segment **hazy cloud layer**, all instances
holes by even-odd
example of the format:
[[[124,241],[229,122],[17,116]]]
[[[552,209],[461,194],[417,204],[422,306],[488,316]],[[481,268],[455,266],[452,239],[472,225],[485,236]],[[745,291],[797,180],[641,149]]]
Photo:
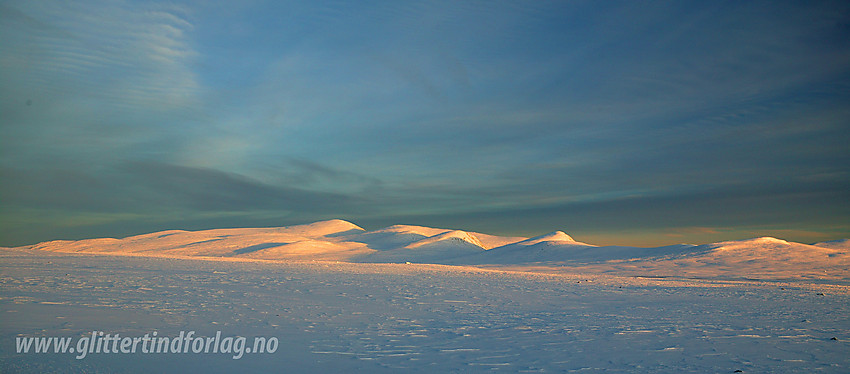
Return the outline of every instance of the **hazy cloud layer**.
[[[850,236],[850,108],[850,6],[844,2],[516,2],[318,3],[290,1],[226,2],[99,1],[0,1],[0,245],[24,244],[47,239],[125,235],[159,229],[288,224],[327,218],[345,218],[367,226],[402,222],[528,235],[558,229],[612,243],[632,237],[648,244],[722,239],[755,233],[808,241]]]

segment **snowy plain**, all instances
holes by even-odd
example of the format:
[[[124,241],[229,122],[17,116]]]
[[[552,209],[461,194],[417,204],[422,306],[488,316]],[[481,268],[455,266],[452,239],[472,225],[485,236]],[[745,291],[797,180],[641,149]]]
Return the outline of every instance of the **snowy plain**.
[[[600,247],[576,241],[561,231],[534,238],[510,238],[453,230],[399,225],[369,232],[341,219],[293,227],[162,232],[127,238],[50,242],[0,251],[0,372],[289,372],[673,372],[850,373],[850,276],[846,241],[809,245],[767,238],[695,246],[683,245],[656,248]],[[278,337],[281,346],[275,353],[247,354],[236,360],[228,354],[90,354],[79,361],[74,354],[16,353],[15,337],[85,337],[94,330],[136,337],[156,331],[162,336],[176,336],[183,330],[206,336]]]

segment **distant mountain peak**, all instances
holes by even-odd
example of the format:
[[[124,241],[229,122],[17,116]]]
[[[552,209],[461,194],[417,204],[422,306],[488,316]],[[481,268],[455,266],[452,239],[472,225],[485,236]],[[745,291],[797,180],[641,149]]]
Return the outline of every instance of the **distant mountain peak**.
[[[365,230],[357,225],[351,222],[341,219],[331,219],[329,220],[319,221],[312,224],[313,225],[331,226],[348,229],[354,229]]]
[[[839,240],[834,240],[823,242],[817,243],[812,244],[818,247],[834,249],[846,249],[844,250],[850,249],[850,239],[837,239]]]
[[[353,232],[361,232],[366,230],[353,223],[340,219],[331,219],[329,220],[319,221],[308,224],[285,227],[281,228],[290,231],[296,231],[313,234],[314,235],[325,235],[346,233]]]
[[[730,241],[715,243],[721,245],[764,245],[773,244],[786,245],[790,244],[789,242],[784,240],[773,237],[766,236],[764,237],[760,237],[748,239]]]
[[[547,242],[562,243],[566,242],[571,243],[577,243],[572,237],[562,231],[554,231],[547,234],[535,237],[519,242],[518,244],[528,245],[532,245],[543,242]]]
[[[789,242],[785,240],[779,239],[778,238],[765,236],[766,237],[762,237],[754,238],[753,241],[761,242],[766,243],[771,243],[788,244]]]
[[[461,241],[483,248],[484,246],[477,237],[470,233],[459,230],[453,230],[432,236],[414,243],[409,246],[411,248],[419,247],[424,245],[448,241]]]
[[[542,236],[548,240],[553,241],[575,241],[572,237],[562,231],[554,231],[550,233]]]

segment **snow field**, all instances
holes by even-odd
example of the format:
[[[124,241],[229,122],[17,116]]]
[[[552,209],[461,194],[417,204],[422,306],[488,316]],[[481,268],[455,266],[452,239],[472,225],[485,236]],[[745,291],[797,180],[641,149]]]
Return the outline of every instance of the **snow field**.
[[[370,264],[323,262],[241,262],[54,253],[29,250],[0,250],[0,314],[0,372],[122,372],[179,371],[390,372],[676,372],[847,372],[850,368],[850,297],[847,286],[839,284],[709,280],[674,280],[575,274],[549,275],[436,265]],[[84,336],[94,330],[139,336],[156,330],[163,336],[191,330],[208,337],[219,331],[226,335],[279,337],[280,347],[275,354],[247,355],[236,361],[228,355],[96,355],[78,361],[70,354],[15,354],[14,336]]]

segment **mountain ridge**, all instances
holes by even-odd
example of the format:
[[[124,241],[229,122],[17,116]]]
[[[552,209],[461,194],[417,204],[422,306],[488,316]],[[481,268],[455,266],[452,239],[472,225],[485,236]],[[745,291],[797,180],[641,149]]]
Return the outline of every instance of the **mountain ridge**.
[[[629,275],[732,275],[768,277],[803,277],[816,278],[822,276],[850,279],[850,248],[846,239],[812,244],[797,243],[771,237],[762,237],[697,245],[683,244],[658,247],[600,246],[577,241],[563,231],[555,231],[531,238],[498,236],[468,231],[409,225],[394,225],[370,231],[345,220],[335,219],[285,227],[215,229],[194,231],[170,230],[121,238],[104,238],[49,241],[19,248],[65,253],[117,254],[143,256],[160,256],[238,258],[269,260],[423,263],[472,266],[537,267],[558,271],[593,272],[611,272]]]

